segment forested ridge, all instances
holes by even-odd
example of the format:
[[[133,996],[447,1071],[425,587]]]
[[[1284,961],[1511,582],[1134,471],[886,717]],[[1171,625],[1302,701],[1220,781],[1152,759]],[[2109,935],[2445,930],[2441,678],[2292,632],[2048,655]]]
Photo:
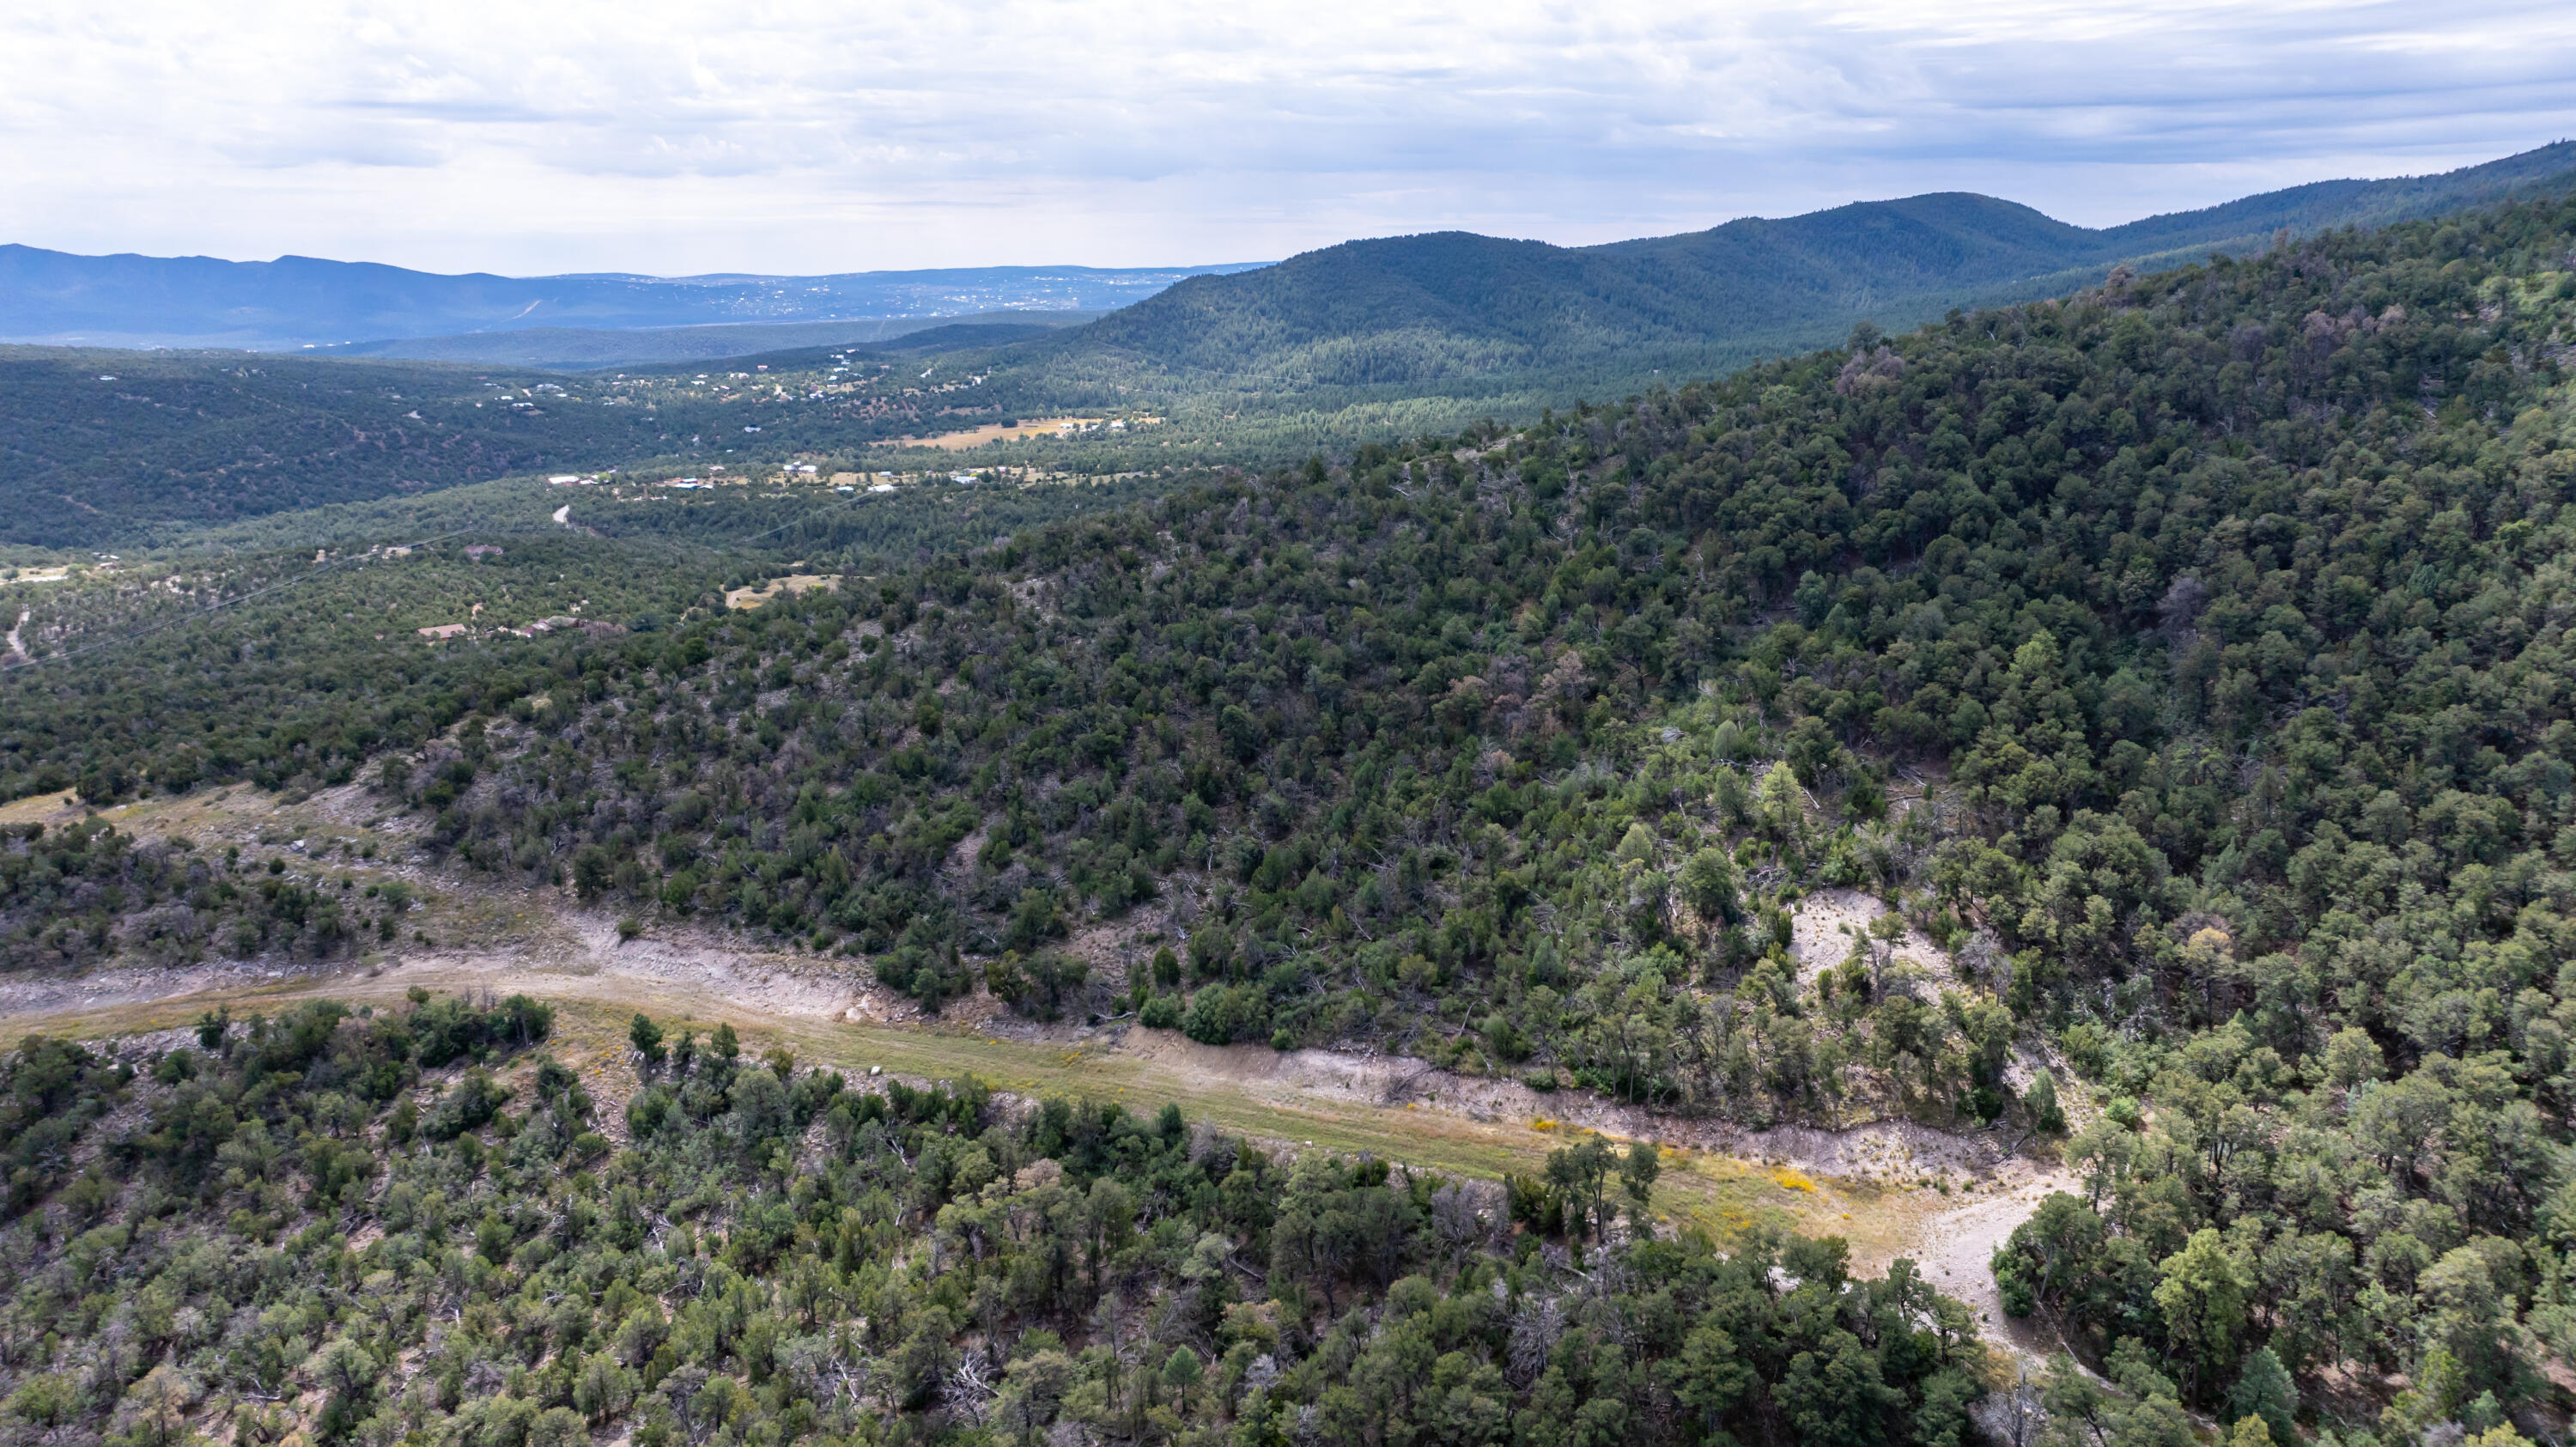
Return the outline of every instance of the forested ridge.
[[[0,347],[0,501],[9,512],[5,541],[40,545],[127,544],[192,528],[308,506],[424,491],[502,475],[670,450],[622,435],[604,447],[593,431],[600,418],[495,401],[495,392],[555,381],[542,375],[398,364],[321,362],[240,354],[172,354]]]
[[[983,877],[1035,858],[1067,870],[1068,904],[1116,908],[1180,865],[1237,887],[1243,941],[1319,932],[1316,951],[1356,958],[1390,934],[1439,967],[1483,977],[1511,953],[1502,929],[1535,899],[1558,904],[1562,951],[1587,956],[1618,943],[1724,956],[1726,932],[1682,929],[1599,870],[1638,821],[1667,865],[1682,822],[1725,844],[1731,873],[1940,885],[1957,922],[2052,946],[2019,988],[2035,1001],[2072,976],[2133,959],[2137,921],[2214,913],[2256,958],[2323,921],[2313,831],[2333,822],[2337,860],[2410,845],[2419,810],[2446,824],[2428,868],[2502,870],[2555,827],[2547,631],[2502,623],[2512,593],[2553,587],[2551,490],[2565,481],[2551,368],[2558,273],[2479,277],[2435,254],[2530,227],[2544,255],[2549,211],[2464,226],[2328,239],[2263,263],[2191,270],[1833,353],[1487,442],[1224,486],[967,554],[914,576],[588,653],[598,704],[486,743],[475,765],[525,785],[526,812],[449,821],[548,860],[586,843],[643,865],[672,908],[741,910],[725,855],[795,856],[758,827],[798,824],[852,879],[818,891],[801,868],[758,881],[759,919],[886,949],[863,900],[967,907],[926,864],[986,825]],[[1955,815],[1884,823],[1890,769],[1948,766]],[[2047,893],[2060,855],[2108,868],[2153,854],[2159,870],[2070,902]],[[2497,693],[2493,709],[2417,697],[2434,647]],[[624,797],[579,769],[591,757],[667,769]],[[2385,761],[2366,798],[2317,778],[2325,735],[2338,769]],[[2489,657],[2449,632],[2468,623],[2517,646]],[[1008,916],[962,907],[951,939]]]
[[[1129,1008],[1207,1040],[1391,1040],[1452,1065],[1570,1082],[1673,1107],[1832,1123],[1859,1109],[2046,1123],[2047,1101],[2013,1102],[2003,1065],[2015,1041],[2049,1038],[2112,1108],[2073,1148],[2095,1199],[2024,1231],[2003,1263],[2016,1300],[2063,1314],[2141,1397],[2284,1421],[2327,1369],[2405,1372],[2373,1433],[2488,1426],[2550,1397],[2539,1368],[2564,1339],[2553,1206],[2568,1118],[2558,962],[2567,956],[2570,745],[2558,616],[2565,584],[2567,209],[2542,205],[2134,279],[1568,418],[1212,489],[941,564],[906,584],[726,621],[603,664],[598,706],[405,767],[387,786],[416,792],[433,769],[476,771],[438,827],[495,868],[570,859],[572,884],[647,909],[714,914],[860,953],[927,1003],[981,982],[1033,1011]],[[1779,946],[1785,893],[1832,883],[1882,890],[1955,954],[1963,979],[1938,989],[1864,941],[1848,968],[1799,984]],[[1175,925],[1170,943],[1101,981],[1058,938],[1154,899]]]
[[[1856,1278],[1842,1244],[1756,1232],[1720,1254],[1704,1236],[1651,1232],[1656,1149],[1588,1142],[1559,1151],[1547,1181],[1459,1182],[1313,1151],[1276,1155],[1161,1112],[1048,1099],[1013,1108],[973,1081],[922,1089],[805,1067],[781,1049],[755,1059],[726,1024],[704,1041],[635,1016],[632,1060],[577,1073],[546,1052],[553,1012],[524,996],[484,1004],[422,995],[387,1013],[317,1001],[272,1017],[223,1015],[112,1054],[34,1037],[6,1061],[0,1140],[11,1165],[0,1247],[16,1281],[0,1311],[0,1432],[13,1442],[161,1447],[200,1442],[565,1447],[606,1439],[663,1447],[1087,1441],[1539,1443],[1852,1441],[1959,1447],[1985,1358],[1969,1314],[1901,1262],[1880,1278]],[[593,1096],[603,1083],[631,1093],[621,1113]]]
[[[2101,1107],[2065,1148],[2087,1191],[2051,1204],[1997,1259],[2011,1307],[2050,1313],[2129,1395],[2123,1404],[2061,1379],[2056,1421],[2123,1441],[2181,1441],[2182,1410],[2383,1444],[2553,1421],[2570,1337],[2564,1248],[2576,885],[2576,733],[2567,686],[2576,204],[2555,201],[2297,243],[1942,322],[1603,407],[1206,484],[739,612],[519,658],[448,731],[371,757],[359,778],[417,813],[459,867],[549,881],[637,919],[694,917],[841,955],[928,1006],[981,989],[1034,1016],[1123,1013],[1212,1042],[1389,1044],[1453,1067],[1744,1120],[1838,1125],[1871,1114],[2061,1130],[2060,1086]],[[1786,904],[1823,887],[1869,890],[1944,949],[1909,962],[1898,931],[1856,937],[1848,964],[1804,977],[1789,958]],[[100,796],[154,786],[140,747]]]
[[[2318,183],[2093,231],[1996,198],[1947,192],[1579,249],[1456,233],[1350,242],[1236,274],[1201,273],[1080,328],[954,325],[873,343],[575,374],[291,354],[0,347],[0,544],[135,549],[192,543],[195,529],[326,504],[405,496],[513,474],[654,464],[673,472],[769,465],[790,457],[865,468],[872,445],[1072,412],[1165,417],[1152,436],[1094,434],[1017,444],[1004,459],[1090,475],[1222,463],[1252,466],[1499,417],[1522,424],[1547,405],[1718,372],[1831,340],[1860,317],[1906,328],[1954,307],[2048,295],[2094,280],[2122,258],[2139,265],[2259,247],[2272,237],[2443,214],[2513,196],[2564,192],[2576,176],[2576,143],[2562,143],[2436,176]],[[258,277],[263,309],[302,285],[330,294],[337,264],[289,261],[276,268],[112,260],[166,292],[180,275]],[[563,283],[412,276],[418,283],[521,293]],[[771,282],[746,283],[756,310],[792,301]],[[621,278],[588,283],[631,299],[660,284]],[[1080,284],[1160,286],[1168,274],[1125,273]],[[11,249],[21,262],[90,263]],[[383,286],[406,274],[358,267]]]
[[[2433,177],[2318,183],[2098,230],[2061,223],[2027,206],[1966,192],[1857,203],[1784,219],[1746,218],[1691,233],[1572,248],[1456,232],[1350,241],[1242,274],[1197,276],[1091,324],[995,359],[1004,383],[1056,396],[1114,398],[1133,392],[1245,414],[1337,406],[1345,397],[1451,397],[1469,403],[1489,394],[1627,392],[1663,374],[1703,375],[1827,341],[1861,318],[1907,328],[1953,307],[2050,295],[2096,279],[2116,262],[2145,266],[2261,247],[2276,235],[2385,224],[2566,188],[2576,171],[2576,145],[2563,143]]]
[[[371,753],[414,748],[472,715],[501,709],[581,668],[580,654],[601,636],[650,635],[723,605],[724,590],[755,582],[779,564],[871,571],[1054,519],[1119,508],[1161,490],[1158,478],[978,490],[917,488],[885,496],[840,497],[812,488],[760,487],[615,499],[525,482],[450,489],[413,500],[296,512],[201,534],[211,555],[75,571],[67,580],[13,583],[0,570],[0,623],[9,623],[26,655],[0,664],[0,802],[76,787],[98,800],[240,781],[302,792],[350,780]],[[0,938],[13,920],[47,928],[58,906],[19,910],[0,899]],[[454,644],[428,645],[417,628],[464,626]],[[330,543],[316,555],[275,549],[296,537]],[[354,546],[391,533],[401,550]],[[571,496],[566,524],[549,516]],[[83,924],[105,940],[105,921]]]

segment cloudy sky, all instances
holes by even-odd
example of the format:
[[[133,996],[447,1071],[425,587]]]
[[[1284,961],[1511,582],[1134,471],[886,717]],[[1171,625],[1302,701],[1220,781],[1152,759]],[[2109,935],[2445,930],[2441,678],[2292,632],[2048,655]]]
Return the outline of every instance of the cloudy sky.
[[[1930,190],[1979,189],[2094,225],[2318,178],[2432,172],[2576,135],[2576,5],[2503,0],[2392,4],[2154,0],[1660,6],[1483,0],[1434,6],[1392,1],[849,4],[849,0],[552,0],[534,5],[13,0],[0,24],[0,239],[65,249],[262,258],[292,252],[451,271],[807,272],[1024,262],[1153,265],[1265,259],[1355,236],[1455,228],[1581,244]]]

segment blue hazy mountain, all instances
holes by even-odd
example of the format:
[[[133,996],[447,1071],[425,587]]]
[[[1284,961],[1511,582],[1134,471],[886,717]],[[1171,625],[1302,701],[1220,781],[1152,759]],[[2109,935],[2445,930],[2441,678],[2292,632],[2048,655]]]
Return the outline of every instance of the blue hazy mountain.
[[[206,257],[82,256],[13,244],[0,246],[0,340],[98,346],[226,346],[270,350],[537,328],[609,330],[946,316],[1020,310],[1096,312],[1128,305],[1189,276],[1238,270],[1258,263],[1156,268],[1029,266],[866,272],[804,277],[719,275],[673,278],[610,274],[517,278],[486,274],[444,275],[376,264],[288,256],[260,263]]]

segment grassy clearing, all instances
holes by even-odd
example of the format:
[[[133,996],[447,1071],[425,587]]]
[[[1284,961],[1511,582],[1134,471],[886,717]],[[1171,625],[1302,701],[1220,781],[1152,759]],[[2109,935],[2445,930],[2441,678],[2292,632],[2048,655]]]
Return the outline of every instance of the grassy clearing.
[[[1069,424],[1074,427],[1098,427],[1105,418],[1062,416],[1026,421],[1009,426],[989,424],[964,431],[939,434],[925,438],[888,439],[875,445],[882,447],[964,451],[992,442],[1035,438],[1057,441],[1059,429]]]
[[[70,791],[27,796],[0,804],[0,825],[8,825],[43,822],[49,823],[75,813],[75,799]]]
[[[252,789],[230,789],[109,809],[107,819],[146,838],[184,834],[215,850],[236,841],[249,853],[285,852],[294,839],[308,841],[299,865],[368,880],[398,875],[411,881],[426,907],[405,923],[465,957],[365,958],[343,973],[213,989],[175,999],[48,1011],[23,1026],[51,1034],[97,1037],[179,1027],[221,1004],[238,1015],[320,995],[381,1006],[399,1002],[409,988],[525,990],[559,1007],[559,1052],[593,1078],[603,1104],[624,1099],[633,1080],[624,1062],[626,1022],[638,1010],[702,1035],[730,1021],[755,1053],[782,1045],[803,1060],[863,1077],[871,1066],[917,1081],[975,1076],[1017,1095],[1100,1099],[1148,1113],[1171,1101],[1218,1129],[1287,1148],[1374,1155],[1429,1170],[1487,1178],[1543,1172],[1548,1153],[1586,1137],[1586,1129],[1553,1121],[1478,1120],[1419,1104],[1379,1105],[1322,1096],[1284,1096],[1276,1089],[1091,1042],[1080,1046],[1001,1039],[952,1024],[921,1027],[865,1024],[760,1010],[686,981],[596,973],[543,899],[524,891],[457,888],[433,872],[402,866],[408,841],[347,817],[355,800],[290,804]],[[1859,1260],[1883,1260],[1908,1248],[1923,1220],[1955,1203],[1930,1191],[1887,1190],[1702,1150],[1667,1147],[1656,1201],[1667,1221],[1723,1239],[1757,1223],[1846,1236]],[[78,818],[69,798],[48,796],[0,806],[0,822]],[[507,946],[522,959],[476,961],[476,950]],[[355,857],[369,843],[378,857]]]
[[[1279,1147],[1374,1155],[1426,1170],[1486,1178],[1543,1172],[1547,1154],[1585,1136],[1582,1129],[1555,1124],[1477,1121],[1435,1111],[1321,1100],[1301,1104],[1260,1098],[1238,1085],[1111,1050],[1003,1040],[981,1035],[772,1017],[681,998],[619,979],[615,1001],[556,994],[560,1051],[587,1074],[622,1072],[625,1024],[636,1009],[651,1013],[669,1030],[707,1031],[730,1021],[754,1054],[782,1045],[806,1063],[831,1066],[862,1078],[871,1066],[917,1081],[975,1076],[1001,1090],[1023,1095],[1098,1099],[1149,1113],[1176,1101],[1198,1121]],[[1667,1148],[1657,1204],[1666,1220],[1724,1238],[1756,1223],[1850,1236],[1854,1202],[1840,1191],[1773,1168],[1708,1152]],[[41,1022],[42,1033],[94,1037],[180,1027],[220,1004],[236,1014],[324,995],[360,1004],[391,1005],[424,975],[408,969],[318,982],[307,980],[52,1016]],[[622,1099],[626,1092],[605,1081],[604,1101]]]

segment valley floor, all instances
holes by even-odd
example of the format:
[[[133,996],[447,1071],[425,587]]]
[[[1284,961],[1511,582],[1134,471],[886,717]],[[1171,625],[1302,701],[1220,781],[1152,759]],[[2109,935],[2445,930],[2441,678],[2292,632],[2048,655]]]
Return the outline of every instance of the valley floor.
[[[240,787],[105,811],[117,828],[148,837],[189,836],[202,849],[277,854],[360,884],[402,879],[421,901],[412,940],[318,968],[242,960],[173,966],[115,965],[74,976],[0,976],[0,1032],[118,1036],[178,1028],[218,1005],[240,1014],[296,999],[327,995],[361,1005],[399,1000],[407,991],[529,993],[559,1005],[561,1052],[586,1077],[613,1134],[635,1079],[625,1060],[625,1023],[638,1010],[677,1030],[732,1022],[754,1051],[782,1045],[807,1062],[924,1081],[974,1075],[1006,1093],[1097,1097],[1149,1112],[1172,1100],[1209,1125],[1292,1150],[1312,1146],[1481,1178],[1542,1172],[1548,1152],[1588,1134],[1658,1141],[1667,1163],[1656,1194],[1665,1220],[1722,1236],[1762,1220],[1849,1240],[1855,1264],[1874,1273],[1899,1256],[1915,1260],[1938,1288],[1978,1309],[1990,1338],[2029,1357],[2049,1349],[2042,1328],[2003,1317],[1988,1258],[2050,1191],[2074,1185],[2053,1161],[1992,1132],[1951,1132],[1885,1119],[1835,1131],[1797,1125],[1763,1130],[1649,1112],[1581,1091],[1538,1092],[1516,1081],[1459,1075],[1404,1056],[1247,1046],[1213,1047],[1121,1020],[1098,1026],[1034,1024],[1007,1016],[980,994],[928,1019],[845,960],[763,951],[709,932],[666,927],[620,942],[613,914],[579,907],[564,891],[472,883],[407,857],[404,820],[383,818],[354,787],[290,803]],[[1842,948],[1836,925],[1866,920],[1867,906],[1821,897],[1801,924],[1800,954]],[[0,822],[68,822],[82,816],[60,795],[0,807]]]

